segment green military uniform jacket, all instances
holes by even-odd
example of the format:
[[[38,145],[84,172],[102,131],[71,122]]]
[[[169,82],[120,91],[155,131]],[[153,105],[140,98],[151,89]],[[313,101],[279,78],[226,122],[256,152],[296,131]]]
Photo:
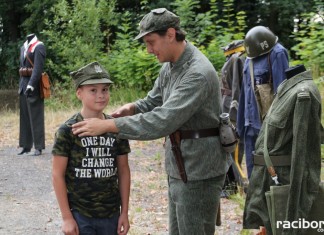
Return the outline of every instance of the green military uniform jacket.
[[[152,89],[144,99],[139,100],[135,103],[136,107],[136,115],[128,117],[123,117],[115,119],[115,123],[119,130],[118,137],[123,139],[150,140],[168,136],[173,132],[177,130],[193,130],[219,127],[220,122],[219,117],[221,110],[221,98],[218,78],[215,70],[213,66],[205,56],[193,45],[187,42],[186,48],[177,62],[173,64],[169,63],[164,63]],[[212,137],[193,139],[183,139],[181,142],[181,149],[187,174],[188,180],[200,180],[215,177],[226,173],[227,167],[226,154],[221,146],[219,136],[212,136]],[[165,166],[168,175],[175,178],[180,179],[174,156],[172,152],[169,138],[167,137],[165,145]]]
[[[321,158],[321,138],[320,134],[321,126],[321,98],[318,90],[311,77],[311,72],[307,71],[299,74],[283,82],[278,88],[277,94],[272,105],[271,113],[267,115],[260,131],[259,137],[256,139],[255,153],[263,156],[265,128],[266,123],[268,123],[268,148],[270,156],[287,155],[291,155],[291,166],[274,166],[280,183],[284,185],[291,184],[286,215],[286,221],[298,221],[299,218],[307,219],[310,210],[313,202],[317,194],[320,180]],[[271,185],[275,185],[268,172],[265,166],[255,165],[251,177],[245,205],[243,227],[252,229],[260,226],[265,225],[267,230],[267,234],[271,234],[271,227],[265,197],[265,192],[268,191]],[[296,228],[285,232],[285,234],[299,234]]]
[[[239,52],[232,54],[226,58],[226,61],[222,68],[221,73],[221,84],[222,100],[222,104],[223,112],[229,113],[231,122],[236,123],[239,100],[243,76],[243,70],[245,58],[244,52]]]

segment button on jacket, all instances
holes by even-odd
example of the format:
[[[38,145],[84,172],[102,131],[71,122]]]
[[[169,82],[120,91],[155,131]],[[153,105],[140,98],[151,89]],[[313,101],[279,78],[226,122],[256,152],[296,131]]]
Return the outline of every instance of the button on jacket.
[[[271,113],[266,116],[258,137],[256,141],[255,152],[259,155],[263,155],[264,143],[264,136],[265,124],[268,123],[268,142],[267,144],[270,156],[291,156],[291,166],[274,166],[279,182],[284,185],[288,184],[292,185],[290,189],[286,214],[286,221],[298,221],[299,218],[305,218],[306,220],[311,207],[317,193],[320,180],[321,158],[321,137],[320,132],[321,128],[321,99],[319,91],[312,79],[310,71],[305,71],[285,81],[279,86],[277,95],[273,102]],[[250,179],[250,183],[246,199],[243,224],[244,228],[258,228],[262,225],[266,225],[267,231],[271,230],[265,197],[265,192],[270,190],[270,186],[274,184],[267,170],[266,166],[255,165]],[[292,230],[290,234],[296,234],[296,230]]]
[[[269,82],[270,74],[270,66],[267,58],[270,52],[270,57],[272,73],[273,86],[275,93],[280,83],[285,79],[285,70],[289,67],[288,60],[288,55],[286,49],[278,42],[269,53],[255,58],[253,59],[254,77],[254,84],[263,84]],[[243,82],[239,102],[237,122],[237,126],[239,135],[243,136],[245,126],[250,126],[254,128],[259,130],[261,126],[261,121],[259,115],[256,99],[255,98],[254,89],[251,84],[251,78],[250,71],[249,67],[250,59],[245,60],[243,75]]]
[[[173,64],[169,63],[164,63],[152,89],[144,99],[138,100],[135,104],[135,113],[138,114],[130,117],[123,117],[115,119],[116,126],[119,130],[119,138],[127,139],[150,140],[167,136],[176,130],[195,130],[219,127],[219,116],[221,112],[221,96],[218,78],[215,70],[213,66],[203,54],[193,45],[187,42],[185,50],[177,62]],[[211,178],[220,175],[225,174],[227,169],[226,154],[221,146],[219,136],[212,136],[212,137],[193,139],[183,139],[181,142],[181,149],[188,178],[188,180],[198,180]],[[174,156],[172,152],[169,138],[167,137],[165,147],[165,166],[168,175],[175,178],[180,179]]]

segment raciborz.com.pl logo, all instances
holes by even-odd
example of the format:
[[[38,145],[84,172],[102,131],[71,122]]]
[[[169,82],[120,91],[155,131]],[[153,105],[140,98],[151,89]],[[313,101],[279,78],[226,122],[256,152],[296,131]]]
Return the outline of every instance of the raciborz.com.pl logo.
[[[298,221],[291,221],[293,222],[287,221],[277,221],[276,224],[276,228],[291,229],[314,229],[318,231],[316,232],[324,232],[324,221],[308,221],[303,218],[302,219],[298,219]]]

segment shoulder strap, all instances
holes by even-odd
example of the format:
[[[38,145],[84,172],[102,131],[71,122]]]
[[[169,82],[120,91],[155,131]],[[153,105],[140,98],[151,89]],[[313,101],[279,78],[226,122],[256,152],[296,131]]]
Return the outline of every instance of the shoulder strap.
[[[268,54],[268,58],[269,72],[270,73],[269,84],[272,84],[272,78],[273,80],[272,75],[272,66],[270,58],[270,53],[271,55],[270,51]]]
[[[37,40],[36,42],[32,43],[28,49],[28,52],[33,52],[36,47],[40,42],[41,44],[41,41]],[[34,66],[34,65],[30,58],[29,57],[27,52],[26,55],[26,56],[28,60],[32,66],[33,68]]]
[[[30,58],[29,57],[27,52],[26,56],[28,60],[32,66],[33,68],[34,66],[34,65]]]
[[[252,59],[250,59],[249,64],[250,76],[252,89],[254,90],[254,72],[253,63]]]
[[[280,185],[279,180],[278,182],[278,177],[276,173],[269,155],[267,143],[268,139],[268,122],[266,122],[265,125],[264,142],[264,149],[263,153],[265,162],[269,173],[270,174],[272,179],[275,183],[276,185]],[[269,109],[268,114],[270,114],[272,108],[272,104]]]
[[[33,52],[36,46],[40,43],[42,43],[38,40],[37,40],[33,43],[32,43],[28,49],[28,52]]]

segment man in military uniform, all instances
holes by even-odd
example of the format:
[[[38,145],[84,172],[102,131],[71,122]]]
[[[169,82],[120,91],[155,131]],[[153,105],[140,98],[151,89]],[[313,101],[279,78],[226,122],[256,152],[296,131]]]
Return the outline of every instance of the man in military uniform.
[[[178,16],[164,8],[151,10],[140,22],[140,32],[136,39],[142,39],[146,45],[148,53],[154,54],[163,65],[152,89],[145,98],[123,106],[113,113],[115,120],[106,120],[90,119],[73,125],[73,133],[82,136],[95,135],[109,131],[118,133],[118,137],[123,138],[141,140],[151,140],[166,136],[165,149],[165,166],[168,177],[169,217],[169,234],[199,234],[214,235],[217,210],[221,192],[228,166],[225,152],[220,145],[219,131],[221,106],[219,81],[215,69],[208,59],[193,45],[185,39],[185,34],[180,28],[180,20]]]
[[[253,166],[253,158],[252,153],[255,148],[255,142],[260,130],[264,115],[265,110],[261,113],[260,105],[256,98],[256,88],[258,85],[271,84],[273,92],[272,97],[261,97],[261,99],[269,98],[273,98],[273,94],[275,94],[278,86],[285,78],[285,71],[289,66],[287,50],[278,42],[278,37],[273,34],[269,29],[263,26],[256,26],[248,31],[245,38],[244,43],[247,55],[243,70],[243,82],[239,102],[237,122],[237,128],[239,136],[244,138],[246,163],[247,166],[248,178],[251,177]]]
[[[314,200],[317,194],[320,180],[321,158],[321,99],[319,91],[312,79],[311,71],[304,71],[294,75],[289,68],[287,75],[287,79],[278,87],[277,94],[274,100],[270,111],[267,115],[262,125],[259,136],[256,141],[254,160],[254,166],[247,194],[244,212],[243,224],[243,228],[248,229],[257,229],[261,226],[265,226],[267,235],[272,233],[269,215],[265,196],[265,192],[269,191],[270,186],[277,184],[270,175],[265,162],[264,155],[265,146],[267,146],[268,152],[277,176],[278,182],[283,185],[291,184],[288,199],[287,210],[282,212],[285,216],[285,221],[297,221],[300,219],[307,219]],[[291,228],[284,231],[282,234],[310,234],[308,233],[303,233],[298,229]],[[264,142],[267,136],[267,143]]]

